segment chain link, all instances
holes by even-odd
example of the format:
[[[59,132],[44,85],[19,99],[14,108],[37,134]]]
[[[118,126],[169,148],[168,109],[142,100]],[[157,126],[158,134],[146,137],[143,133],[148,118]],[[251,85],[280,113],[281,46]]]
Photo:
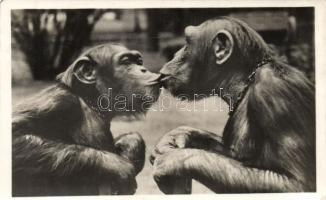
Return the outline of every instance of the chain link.
[[[252,82],[254,82],[256,73],[259,68],[267,64],[268,63],[272,62],[272,59],[268,57],[264,57],[261,62],[258,63],[252,72],[248,77],[245,82],[246,85],[245,86],[241,92],[238,95],[236,99],[236,100],[233,105],[229,105],[232,106],[232,110],[231,108],[228,114],[230,115],[228,116],[232,116],[239,105],[247,92],[249,87]]]

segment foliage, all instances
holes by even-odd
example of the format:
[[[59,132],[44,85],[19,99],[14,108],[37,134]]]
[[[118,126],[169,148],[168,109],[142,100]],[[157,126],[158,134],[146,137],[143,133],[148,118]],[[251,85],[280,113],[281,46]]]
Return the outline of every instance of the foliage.
[[[85,10],[16,10],[12,11],[12,36],[14,40],[25,55],[27,62],[31,68],[34,79],[39,80],[52,79],[59,73],[65,70],[75,57],[81,52],[82,48],[90,42],[91,33],[95,24],[105,12],[105,10],[83,9]]]

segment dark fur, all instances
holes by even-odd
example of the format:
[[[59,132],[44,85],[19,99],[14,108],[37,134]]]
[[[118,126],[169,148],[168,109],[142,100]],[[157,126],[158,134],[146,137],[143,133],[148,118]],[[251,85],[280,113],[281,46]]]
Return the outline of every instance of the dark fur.
[[[59,76],[59,83],[46,89],[36,96],[24,102],[14,109],[12,123],[13,142],[12,146],[13,196],[73,195],[94,195],[99,194],[99,188],[103,185],[108,187],[109,193],[126,194],[133,194],[137,186],[135,176],[142,170],[145,158],[145,144],[141,136],[137,133],[132,133],[121,135],[114,140],[110,130],[110,122],[113,117],[121,114],[114,111],[101,115],[89,107],[89,103],[85,103],[85,97],[92,102],[109,87],[123,94],[129,95],[122,88],[125,83],[131,90],[136,89],[145,95],[148,89],[139,85],[131,85],[126,75],[120,78],[113,75],[116,69],[111,60],[113,54],[128,49],[124,47],[113,45],[103,45],[90,50],[82,56],[90,56],[95,63],[98,73],[97,81],[95,85],[86,86],[77,81],[73,73],[75,63]],[[159,93],[157,88],[155,93]],[[138,110],[135,112],[144,112]]]
[[[244,87],[246,78],[254,69],[258,62],[266,56],[273,58],[271,62],[256,70],[255,80],[250,85],[244,97],[234,113],[230,116],[223,133],[223,141],[216,139],[205,131],[188,128],[179,128],[172,131],[162,138],[152,156],[155,168],[154,176],[162,191],[169,193],[171,189],[165,177],[180,176],[193,178],[201,182],[214,191],[231,193],[250,192],[316,192],[315,123],[315,88],[303,73],[292,67],[278,61],[259,35],[244,23],[238,20],[230,18],[219,18],[205,22],[199,29],[201,35],[196,41],[197,48],[189,49],[190,53],[183,62],[176,62],[178,55],[171,61],[165,65],[161,71],[170,73],[173,78],[167,81],[166,86],[175,96],[183,92],[190,94],[197,92],[205,93],[215,88],[223,87],[225,93],[221,96],[227,103],[229,97],[235,99]],[[222,27],[230,32],[235,42],[233,53],[227,62],[221,66],[217,66],[213,63],[210,39]],[[200,147],[204,140],[210,141],[215,140],[216,148],[209,149]],[[176,132],[179,139],[183,137],[184,145],[180,146],[176,142]],[[181,68],[188,73],[183,74],[180,66],[185,62],[189,63],[187,69]],[[197,140],[200,135],[201,140]],[[229,94],[228,98],[224,95]]]

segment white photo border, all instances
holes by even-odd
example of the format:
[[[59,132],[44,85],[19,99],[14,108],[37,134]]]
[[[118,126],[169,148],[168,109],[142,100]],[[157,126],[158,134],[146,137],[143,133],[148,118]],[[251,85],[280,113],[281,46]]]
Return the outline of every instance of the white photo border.
[[[271,199],[326,199],[326,128],[326,57],[326,1],[324,0],[265,0],[200,0],[130,0],[73,0],[69,1],[63,0],[2,0],[0,3],[0,19],[1,23],[0,32],[0,50],[1,56],[0,63],[0,111],[1,115],[0,120],[0,157],[2,161],[0,168],[1,175],[0,182],[0,197],[7,199],[12,198],[11,191],[11,109],[12,102],[11,79],[11,30],[10,15],[12,9],[54,9],[109,8],[130,8],[203,8],[216,7],[227,8],[236,7],[240,8],[251,7],[315,7],[315,59],[316,93],[316,127],[317,183],[317,193],[295,193],[273,194],[211,194],[177,195],[150,195],[118,196],[67,197],[63,197],[69,199],[87,199],[91,198],[102,199],[139,199],[143,200],[152,199],[185,199],[189,200],[201,198],[210,199],[262,199],[266,200]],[[39,197],[42,198],[61,199],[62,197]]]

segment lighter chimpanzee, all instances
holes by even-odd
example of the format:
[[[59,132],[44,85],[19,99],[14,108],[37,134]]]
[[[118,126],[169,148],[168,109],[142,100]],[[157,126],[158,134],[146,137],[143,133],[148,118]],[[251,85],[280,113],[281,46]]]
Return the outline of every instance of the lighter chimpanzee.
[[[120,115],[137,115],[145,112],[150,105],[157,100],[159,93],[159,87],[158,80],[160,75],[151,72],[143,66],[141,54],[137,51],[132,51],[121,45],[111,44],[105,44],[91,49],[83,54],[64,72],[58,76],[58,83],[46,89],[31,99],[24,102],[14,109],[12,121],[12,156],[13,196],[67,195],[125,194],[133,194],[137,186],[135,177],[143,168],[145,156],[145,144],[141,136],[137,133],[130,133],[121,135],[114,140],[110,130],[110,123],[113,118]],[[101,98],[104,94],[107,99]]]

